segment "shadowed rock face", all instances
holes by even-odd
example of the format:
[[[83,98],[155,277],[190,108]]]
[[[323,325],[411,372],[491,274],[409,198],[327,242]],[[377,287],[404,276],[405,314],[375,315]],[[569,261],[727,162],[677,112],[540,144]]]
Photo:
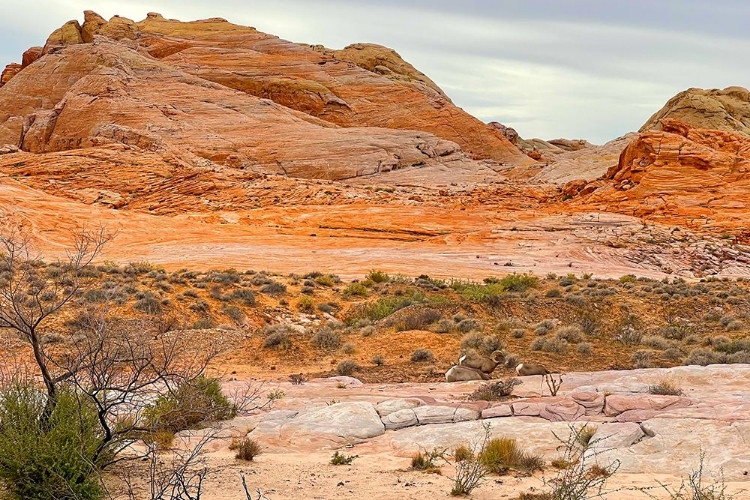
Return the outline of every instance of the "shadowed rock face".
[[[665,106],[654,114],[641,128],[638,132],[646,132],[654,130],[661,130],[663,120],[669,118],[679,120],[694,128],[711,129],[732,132],[739,132],[747,135],[750,134],[750,91],[742,87],[734,86],[722,90],[716,89],[707,90],[695,88],[688,89],[678,94],[667,102]]]
[[[44,58],[27,71],[9,66],[2,81],[18,80],[0,94],[0,143],[17,143],[26,150],[41,152],[90,146],[90,137],[62,137],[61,125],[67,124],[97,136],[128,136],[128,145],[135,142],[151,149],[178,139],[196,155],[221,163],[236,150],[252,167],[306,177],[346,178],[399,168],[454,154],[515,164],[527,164],[532,161],[492,129],[453,105],[435,83],[400,58],[396,52],[378,45],[359,44],[337,51],[300,45],[219,19],[182,23],[152,13],[139,23],[117,16],[108,21],[88,10],[83,25],[73,20],[51,34],[41,52]],[[74,104],[87,106],[75,120],[61,114]],[[185,130],[199,127],[212,131],[201,139]],[[294,141],[302,150],[290,155],[284,153]],[[113,124],[118,130],[99,133],[103,124]],[[336,158],[341,154],[349,166],[342,169]],[[85,95],[97,97],[90,102],[75,99]],[[322,157],[331,155],[333,166],[326,165]],[[28,142],[26,134],[31,127],[36,129]]]

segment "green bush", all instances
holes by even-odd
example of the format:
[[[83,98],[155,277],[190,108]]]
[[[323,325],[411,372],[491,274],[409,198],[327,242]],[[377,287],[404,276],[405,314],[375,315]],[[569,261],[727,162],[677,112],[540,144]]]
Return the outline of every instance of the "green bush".
[[[343,294],[350,297],[357,296],[366,296],[368,292],[367,287],[361,283],[355,283],[351,283],[344,289]]]
[[[530,274],[519,274],[513,273],[502,278],[499,283],[505,291],[514,292],[523,292],[530,288],[535,288],[538,284],[538,278]]]
[[[192,380],[185,382],[174,391],[167,395],[160,396],[155,403],[146,408],[144,414],[148,427],[154,430],[166,430],[177,432],[195,427],[202,422],[207,421],[226,420],[235,417],[237,413],[237,408],[222,392],[219,379],[204,376],[200,376]]]
[[[377,270],[371,270],[366,277],[366,279],[370,280],[375,283],[385,283],[390,281],[390,276],[383,271]]]
[[[425,298],[424,294],[418,290],[410,289],[398,296],[392,297],[383,297],[372,303],[366,305],[361,311],[361,316],[373,321],[379,320],[389,316],[396,311],[413,304],[423,302]]]
[[[358,455],[348,456],[340,453],[336,451],[330,460],[330,464],[335,465],[351,465],[354,459],[358,458]]]
[[[40,422],[47,398],[45,394],[32,385],[17,384],[0,393],[0,483],[5,489],[3,498],[14,499],[100,499],[105,494],[96,474],[99,463],[91,463],[90,458],[95,456],[97,449],[103,441],[95,409],[79,399],[71,389],[62,389],[57,396],[57,405],[46,426],[42,426]]]

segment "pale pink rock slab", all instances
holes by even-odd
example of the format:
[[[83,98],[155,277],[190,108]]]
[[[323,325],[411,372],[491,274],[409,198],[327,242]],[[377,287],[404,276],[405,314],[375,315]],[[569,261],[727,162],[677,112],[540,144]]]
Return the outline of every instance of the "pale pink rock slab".
[[[482,411],[481,416],[482,419],[486,419],[502,417],[509,417],[513,416],[513,412],[511,406],[507,404],[503,404],[499,405],[493,406]]]
[[[411,408],[404,408],[406,409],[399,410],[382,417],[381,419],[387,430],[395,430],[407,427],[418,425],[419,421],[413,409]]]
[[[585,408],[572,400],[546,405],[540,412],[539,416],[549,421],[555,422],[566,421],[574,421],[586,416]]]
[[[585,408],[585,415],[590,416],[597,415],[603,412],[605,401],[604,394],[596,392],[575,392],[570,394],[570,398],[577,403]]]
[[[615,395],[606,396],[604,412],[606,416],[616,416],[627,411],[634,410],[662,410],[676,408],[687,407],[692,404],[692,400],[686,397],[678,396],[642,395]]]
[[[423,403],[420,399],[412,398],[407,399],[391,399],[379,402],[375,405],[375,409],[382,418],[400,410],[411,409],[423,405]]]

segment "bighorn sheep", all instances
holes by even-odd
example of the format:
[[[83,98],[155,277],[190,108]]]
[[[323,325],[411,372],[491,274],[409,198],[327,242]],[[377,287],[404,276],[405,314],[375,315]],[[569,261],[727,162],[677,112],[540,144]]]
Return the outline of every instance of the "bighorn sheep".
[[[519,376],[540,375],[547,375],[551,373],[543,365],[539,364],[521,363],[516,366],[516,371]]]
[[[470,352],[464,355],[459,358],[459,365],[465,367],[476,369],[486,374],[491,374],[497,366],[503,363],[505,359],[505,354],[501,351],[496,350],[488,357],[477,354],[474,352]]]
[[[446,372],[445,376],[447,382],[467,381],[478,380],[489,380],[490,376],[482,372],[482,371],[464,366],[454,365]]]

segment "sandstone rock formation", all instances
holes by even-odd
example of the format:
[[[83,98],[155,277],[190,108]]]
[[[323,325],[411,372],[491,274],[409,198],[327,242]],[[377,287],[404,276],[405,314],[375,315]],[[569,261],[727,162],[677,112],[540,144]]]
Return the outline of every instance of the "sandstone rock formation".
[[[696,88],[686,90],[678,94],[668,101],[664,107],[658,111],[640,128],[639,132],[646,132],[661,129],[662,120],[669,118],[679,120],[694,128],[709,129],[750,134],[750,91],[742,87],[733,86],[722,90],[716,89],[707,90]]]
[[[548,163],[556,161],[555,157],[566,152],[578,151],[593,147],[588,141],[584,140],[555,139],[548,141],[536,138],[532,139],[525,139],[521,138],[517,131],[498,122],[491,122],[487,125],[497,131],[512,143],[518,147],[531,158],[535,160]]]
[[[675,222],[692,228],[709,227],[718,223],[725,228],[733,228],[741,239],[748,237],[745,229],[750,216],[747,207],[750,191],[750,138],[740,133],[717,130],[694,129],[685,123],[674,119],[662,119],[662,130],[642,133],[622,152],[618,164],[609,170],[604,178],[587,187],[588,196],[579,201],[598,209],[615,211],[666,222]]]
[[[77,80],[106,68],[122,67],[126,73],[107,75],[110,85],[134,85],[121,81],[127,72],[147,69],[155,75],[142,71],[135,75],[141,87],[159,88],[164,78],[191,81],[187,85],[202,86],[208,95],[210,90],[222,90],[226,96],[231,88],[252,97],[265,99],[343,127],[378,127],[413,131],[420,130],[458,144],[471,157],[520,164],[531,163],[519,150],[487,126],[455,106],[431,80],[404,61],[392,50],[375,45],[357,44],[340,51],[313,48],[285,41],[250,28],[234,25],[220,18],[186,23],[166,19],[155,12],[139,23],[117,16],[108,21],[87,10],[83,27],[76,21],[70,21],[50,35],[42,51],[44,55],[57,56],[54,61],[75,73]],[[29,78],[45,78],[49,75],[38,69],[36,74],[26,75],[25,86],[30,83]],[[132,123],[127,123],[127,134],[145,135]],[[77,90],[84,91],[92,82],[86,77]],[[9,69],[5,80],[10,80],[18,72]],[[321,121],[301,117],[325,129]],[[64,93],[53,93],[50,99],[62,99]],[[223,108],[230,111],[239,104],[233,103]],[[381,136],[374,141],[388,143],[388,139]],[[85,55],[104,59],[102,64]],[[100,116],[106,106],[98,103]],[[150,136],[159,136],[162,130],[155,130]],[[356,142],[356,138],[347,137],[346,142]],[[248,124],[234,123],[236,129]],[[243,102],[259,102],[248,98]],[[52,116],[43,118],[47,124]]]
[[[45,153],[120,143],[161,154],[195,165],[224,165],[253,171],[303,177],[342,179],[416,166],[471,164],[460,147],[474,157],[525,164],[531,160],[484,124],[454,106],[435,83],[400,58],[394,51],[375,45],[353,45],[341,51],[315,50],[218,19],[185,23],[171,21],[151,12],[140,24],[117,15],[108,22],[92,11],[86,11],[83,26],[72,20],[51,34],[43,48],[32,48],[24,54],[24,65],[10,65],[3,74],[4,89],[0,95],[0,144],[11,144],[33,153]]]

